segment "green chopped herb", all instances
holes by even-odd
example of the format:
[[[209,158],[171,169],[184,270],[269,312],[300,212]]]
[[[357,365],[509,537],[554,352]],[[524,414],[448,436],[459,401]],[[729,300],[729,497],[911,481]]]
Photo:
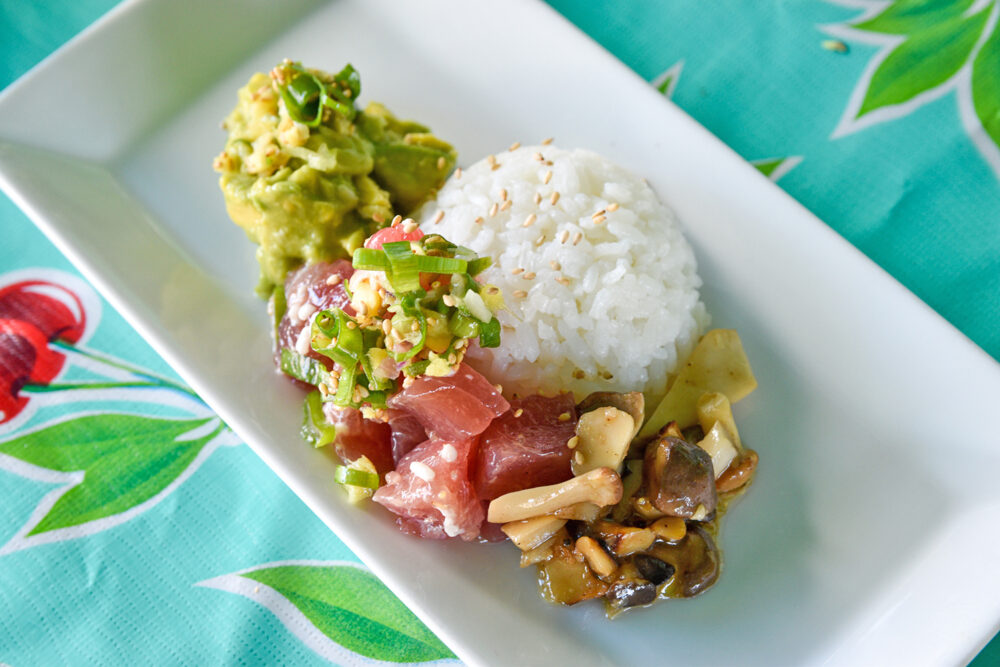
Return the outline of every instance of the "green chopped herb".
[[[323,413],[321,396],[318,391],[310,391],[304,403],[304,419],[300,435],[317,449],[335,441],[336,431],[334,426],[328,423]]]
[[[365,470],[339,465],[335,468],[334,477],[335,481],[341,484],[346,485],[371,489],[377,489],[379,485],[379,476],[375,473]]]
[[[281,370],[286,374],[300,381],[316,386],[327,379],[329,375],[325,367],[319,361],[300,354],[288,348],[281,348]]]

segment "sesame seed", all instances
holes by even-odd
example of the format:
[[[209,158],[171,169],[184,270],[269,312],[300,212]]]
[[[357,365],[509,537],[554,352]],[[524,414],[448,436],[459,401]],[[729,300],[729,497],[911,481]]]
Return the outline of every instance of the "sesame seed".
[[[619,204],[617,203],[610,203],[606,208],[607,212],[613,212],[619,209]]]
[[[494,286],[488,286],[486,290],[488,294],[495,295],[493,294],[497,294],[500,292],[499,288],[498,288]]]
[[[332,274],[325,280],[326,284],[332,286],[336,285],[341,282],[342,278],[339,274]]]
[[[438,322],[437,318],[433,317],[428,317],[427,320],[427,324],[432,327],[436,326]]]
[[[443,210],[439,210],[435,216],[433,220],[434,225],[435,224],[439,224],[443,219],[445,214]]]
[[[454,345],[455,350],[460,350],[465,347],[466,343],[466,339],[459,339]]]
[[[545,234],[541,234],[534,242],[535,247],[536,246],[540,246],[544,243],[546,238]]]
[[[580,439],[579,436],[574,435],[568,440],[566,444],[569,449],[574,449],[578,444]]]
[[[518,267],[513,269],[509,272],[513,275],[517,275],[523,272],[524,272],[524,268],[520,267]]]
[[[552,178],[553,172],[549,169],[544,176],[543,179],[543,184],[548,184]]]
[[[599,225],[605,222],[606,220],[606,216],[602,215],[594,218],[593,217],[593,222],[595,225]]]
[[[318,386],[319,392],[324,396],[329,395],[330,391],[328,387],[325,382],[320,382]]]
[[[410,325],[411,332],[416,332],[420,330],[420,327],[419,322],[415,321]]]
[[[536,193],[534,196],[533,200],[536,205],[540,205],[542,197],[541,193]]]
[[[551,268],[554,270],[558,271],[562,268],[559,262],[552,259],[549,263]]]
[[[508,191],[504,187],[500,192],[501,199],[502,201],[506,201],[508,197]]]
[[[503,390],[503,386],[500,383],[493,385],[497,392],[502,394]]]
[[[563,276],[562,276],[555,278],[556,282],[557,282],[565,286],[566,286],[570,285],[571,281],[567,278]]]
[[[456,179],[460,179],[462,175],[462,171],[461,167],[460,167],[456,169],[455,173],[455,177]]]
[[[369,395],[369,390],[363,386],[359,385],[358,384],[356,388],[357,390],[359,395],[363,398],[367,398]]]
[[[436,475],[435,471],[426,464],[419,461],[412,461],[409,466],[410,470],[413,474],[426,482],[432,481]]]
[[[402,222],[402,216],[400,215],[396,215],[392,220],[390,226],[394,227],[398,225]]]
[[[558,202],[560,197],[560,193],[558,191],[554,191],[551,196],[550,201],[553,206]]]
[[[523,290],[516,290],[511,294],[516,298],[524,298],[527,296],[527,292]]]
[[[528,215],[522,224],[523,227],[527,228],[534,224],[537,219],[537,215],[533,213]]]
[[[494,171],[500,168],[501,165],[498,163],[493,163],[490,165],[491,171]]]
[[[533,158],[537,161],[544,161],[544,158],[541,153],[537,152],[533,154]]]
[[[437,163],[437,167],[439,170],[444,169],[446,165],[446,161],[444,157],[442,156],[438,158]]]
[[[454,297],[448,294],[442,295],[442,300],[446,306],[450,307],[454,307],[456,303]]]
[[[496,214],[498,210],[498,206],[500,206],[495,202],[494,202],[491,207],[489,211],[489,216],[493,218]]]
[[[572,415],[568,412],[564,412],[560,414],[559,414],[557,418],[559,422],[565,422],[570,420],[571,416]]]
[[[524,411],[523,408],[518,408],[514,413],[514,417],[517,418],[521,417]]]
[[[441,450],[441,458],[448,462],[453,462],[457,460],[457,451],[455,447],[450,443],[446,443]]]
[[[545,139],[541,142],[542,144],[543,145],[549,145],[553,142],[553,138],[550,137]]]
[[[453,365],[456,363],[457,359],[456,355],[454,353],[450,353],[447,359],[449,365]]]
[[[532,280],[536,277],[536,273],[534,272],[529,272],[524,274],[523,278],[526,280]]]
[[[385,319],[382,323],[381,328],[384,334],[388,335],[391,328],[391,320]]]
[[[505,211],[511,207],[512,205],[512,200],[509,199],[504,201],[500,208],[501,211]]]
[[[592,219],[595,219],[602,216],[606,213],[606,210],[602,209],[592,214]]]
[[[353,321],[348,321],[346,325],[347,327],[348,328],[353,330],[353,329],[357,328],[357,324]]]
[[[547,166],[553,166],[554,163],[550,160],[545,160],[544,163]]]
[[[559,240],[561,241],[559,242],[565,244],[569,236],[569,231],[567,230],[563,230],[560,234]]]
[[[581,232],[576,232],[573,237],[572,244],[574,246],[578,244],[582,238],[582,236],[583,236]]]
[[[481,224],[484,222],[484,218],[480,216],[478,217],[476,217],[474,221],[475,224]]]
[[[419,225],[412,219],[407,218],[402,224],[404,232],[408,234],[413,232]]]
[[[514,151],[520,147],[521,143],[517,141],[512,144],[511,145],[508,150],[510,151]]]
[[[487,162],[492,165],[496,163],[496,159],[495,155],[491,154],[487,157]]]
[[[581,451],[576,451],[574,455],[574,460],[577,465],[583,465],[585,459]]]

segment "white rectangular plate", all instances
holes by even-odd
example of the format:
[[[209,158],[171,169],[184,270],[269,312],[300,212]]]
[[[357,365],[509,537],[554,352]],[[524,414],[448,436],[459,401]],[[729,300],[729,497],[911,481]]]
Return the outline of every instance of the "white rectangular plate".
[[[462,658],[472,664],[950,664],[967,660],[996,632],[1000,610],[1000,483],[1000,451],[995,416],[1000,390],[1000,366],[844,241],[608,54],[540,2],[335,2],[148,1],[126,3],[0,96],[0,176],[4,189],[150,342],[310,507]],[[696,600],[669,602],[607,622],[598,603],[560,610],[538,599],[533,571],[520,570],[512,548],[418,541],[398,533],[384,511],[349,508],[332,481],[332,460],[298,441],[301,396],[271,368],[266,314],[251,292],[256,276],[252,246],[227,218],[210,164],[225,140],[219,124],[252,71],[265,71],[286,56],[332,70],[351,60],[363,76],[365,100],[381,100],[398,113],[427,123],[458,147],[463,165],[520,140],[526,143],[554,134],[560,146],[591,148],[645,176],[677,212],[697,252],[714,324],[740,330],[761,388],[738,408],[744,438],[761,453],[760,473],[752,490],[724,522],[725,571],[717,587]]]

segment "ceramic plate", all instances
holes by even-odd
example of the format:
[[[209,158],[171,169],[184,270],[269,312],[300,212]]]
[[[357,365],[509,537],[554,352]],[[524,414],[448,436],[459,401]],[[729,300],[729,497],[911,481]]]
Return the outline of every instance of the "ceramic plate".
[[[128,1],[0,95],[0,175],[4,189],[150,342],[276,472],[458,655],[471,664],[898,664],[953,664],[969,659],[990,638],[1000,619],[1000,508],[1000,446],[995,417],[1000,390],[1000,366],[867,259],[606,52],[540,2],[293,2]],[[742,433],[762,458],[755,486],[724,521],[725,570],[719,584],[696,600],[669,602],[607,622],[599,603],[562,610],[539,600],[533,572],[519,569],[514,548],[417,541],[398,533],[385,511],[349,508],[332,479],[333,460],[298,440],[301,395],[272,371],[265,308],[251,293],[257,275],[252,246],[227,218],[210,164],[225,140],[218,124],[235,103],[235,92],[255,70],[265,71],[286,56],[332,70],[351,60],[363,76],[365,100],[381,100],[399,114],[423,120],[456,145],[464,165],[510,145],[555,136],[559,146],[591,148],[645,176],[680,217],[697,253],[714,325],[739,329],[760,381],[760,390],[737,407]]]

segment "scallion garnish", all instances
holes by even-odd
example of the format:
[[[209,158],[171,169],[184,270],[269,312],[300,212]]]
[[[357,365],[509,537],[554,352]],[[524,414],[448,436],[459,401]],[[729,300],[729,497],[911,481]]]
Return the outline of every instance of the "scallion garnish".
[[[352,121],[357,113],[353,101],[360,93],[360,76],[350,63],[336,75],[332,85],[327,85],[316,76],[297,63],[292,63],[288,68],[294,73],[290,81],[278,87],[289,115],[292,119],[311,127],[317,127],[322,123],[324,109],[329,108]]]
[[[490,321],[479,324],[479,345],[483,348],[491,348],[498,347],[500,343],[500,335],[501,327],[499,321],[494,316]]]
[[[312,391],[307,396],[304,406],[304,418],[301,435],[307,442],[318,448],[334,442],[336,434],[336,430],[334,426],[328,423],[323,413],[321,397],[319,391]]]
[[[365,470],[339,465],[335,468],[334,475],[335,481],[341,484],[346,485],[370,489],[377,489],[379,486],[379,478],[378,474]]]
[[[281,348],[281,370],[286,374],[302,382],[312,385],[317,386],[329,376],[326,369],[319,361],[300,354],[289,348]]]

